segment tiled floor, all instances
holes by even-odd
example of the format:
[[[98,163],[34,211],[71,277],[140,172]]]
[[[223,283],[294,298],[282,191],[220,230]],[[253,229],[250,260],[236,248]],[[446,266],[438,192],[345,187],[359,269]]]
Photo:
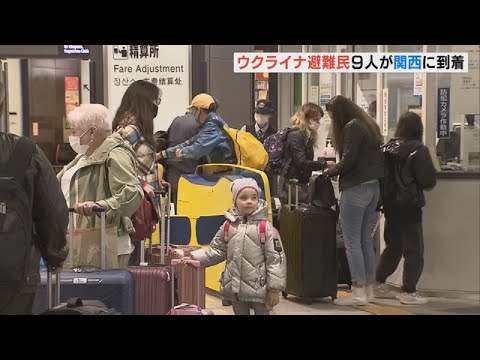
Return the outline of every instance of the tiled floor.
[[[270,313],[273,315],[357,315],[388,314],[395,313],[395,309],[398,309],[397,314],[400,315],[409,313],[419,315],[480,315],[480,302],[477,300],[470,300],[435,298],[429,298],[429,303],[425,305],[401,305],[398,300],[377,299],[375,303],[362,307],[340,306],[334,305],[330,298],[316,300],[313,304],[309,305],[302,303],[299,299],[290,296],[286,299],[281,298],[280,304]],[[223,307],[221,303],[221,299],[211,294],[207,294],[206,303],[206,307],[214,312],[215,315],[234,315],[231,306],[227,307]]]

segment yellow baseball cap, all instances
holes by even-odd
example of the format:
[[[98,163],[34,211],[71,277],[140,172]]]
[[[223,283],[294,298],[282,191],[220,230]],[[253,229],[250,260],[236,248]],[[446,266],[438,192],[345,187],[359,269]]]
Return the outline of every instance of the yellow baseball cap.
[[[193,107],[195,107],[205,109],[209,109],[210,105],[215,102],[215,101],[211,95],[204,93],[200,93],[202,94],[199,94],[193,98],[191,103],[188,108],[189,110]]]

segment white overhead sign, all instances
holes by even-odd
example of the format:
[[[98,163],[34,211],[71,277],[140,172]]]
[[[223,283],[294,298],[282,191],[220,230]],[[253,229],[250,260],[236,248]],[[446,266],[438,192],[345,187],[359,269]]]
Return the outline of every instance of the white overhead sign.
[[[177,116],[184,114],[191,98],[190,87],[190,45],[107,45],[108,106],[114,115],[128,86],[136,80],[146,80],[159,86],[163,92],[162,101],[159,107],[158,115],[154,121],[154,131],[167,130],[173,119]]]

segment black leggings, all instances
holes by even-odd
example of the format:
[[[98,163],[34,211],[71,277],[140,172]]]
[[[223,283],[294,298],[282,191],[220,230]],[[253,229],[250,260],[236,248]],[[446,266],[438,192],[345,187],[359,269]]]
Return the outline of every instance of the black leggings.
[[[386,247],[381,255],[380,261],[377,268],[376,275],[376,280],[381,283],[385,283],[386,279],[395,271],[403,255],[404,259],[403,274],[403,285],[402,290],[408,293],[412,293],[416,292],[416,286],[422,273],[424,264],[424,247],[422,223],[406,223],[400,222],[390,219],[386,219],[385,225],[384,236]]]

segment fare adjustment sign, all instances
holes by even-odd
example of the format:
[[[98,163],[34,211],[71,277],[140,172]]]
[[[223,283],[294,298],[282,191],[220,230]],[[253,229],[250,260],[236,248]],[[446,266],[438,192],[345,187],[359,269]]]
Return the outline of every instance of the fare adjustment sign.
[[[173,119],[177,116],[184,114],[190,100],[190,70],[189,66],[190,50],[190,45],[107,45],[108,75],[108,107],[114,116],[120,104],[122,98],[129,85],[137,80],[143,80],[151,82],[159,87],[163,91],[162,99],[157,116],[154,121],[154,131],[167,130]]]

